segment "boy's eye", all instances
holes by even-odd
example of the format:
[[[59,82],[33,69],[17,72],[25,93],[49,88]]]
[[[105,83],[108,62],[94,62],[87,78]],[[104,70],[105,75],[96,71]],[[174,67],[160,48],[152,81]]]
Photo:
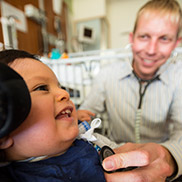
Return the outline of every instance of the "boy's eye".
[[[63,87],[61,85],[58,81],[58,87],[61,88]]]
[[[66,87],[62,86],[59,82],[58,85],[58,87],[64,90],[66,90]]]
[[[48,91],[48,86],[46,85],[41,85],[37,87],[33,90],[36,91]]]
[[[66,87],[60,85],[59,87],[64,90],[66,90]]]

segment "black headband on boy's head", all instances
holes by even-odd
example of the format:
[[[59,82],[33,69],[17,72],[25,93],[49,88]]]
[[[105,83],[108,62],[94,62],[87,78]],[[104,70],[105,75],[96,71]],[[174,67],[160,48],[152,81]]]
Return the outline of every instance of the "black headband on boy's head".
[[[7,135],[12,131],[18,127],[26,118],[28,115],[30,111],[31,105],[31,100],[29,92],[25,82],[21,76],[16,72],[4,63],[0,63],[0,138],[1,138]]]

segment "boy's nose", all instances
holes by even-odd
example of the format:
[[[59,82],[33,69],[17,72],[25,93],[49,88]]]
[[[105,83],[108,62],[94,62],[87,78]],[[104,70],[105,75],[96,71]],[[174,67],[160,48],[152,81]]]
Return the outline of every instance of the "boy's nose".
[[[56,101],[61,102],[59,101],[68,100],[70,99],[69,93],[66,91],[62,89],[61,88],[56,99]]]

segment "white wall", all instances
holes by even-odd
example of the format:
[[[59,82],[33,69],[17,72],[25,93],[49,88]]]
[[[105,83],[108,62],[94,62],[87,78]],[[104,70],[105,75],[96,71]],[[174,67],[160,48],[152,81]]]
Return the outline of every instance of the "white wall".
[[[73,0],[74,19],[74,21],[76,21],[88,19],[96,17],[102,17],[106,16],[106,0]]]
[[[127,45],[128,43],[128,33],[132,31],[134,25],[136,14],[138,10],[143,4],[147,2],[147,0],[107,0],[107,17],[110,24],[110,47],[113,48],[123,47]]]
[[[73,0],[73,19],[85,19],[85,17],[89,19],[89,13],[90,9],[95,10],[99,14],[96,10],[96,8],[100,9],[101,15],[105,11],[101,8],[99,8],[100,4],[103,3],[106,9],[106,17],[108,21],[109,25],[109,47],[107,48],[118,48],[126,46],[128,43],[128,33],[132,31],[134,25],[136,14],[140,7],[148,1],[149,0]],[[182,7],[182,0],[178,0],[178,1]],[[88,4],[92,2],[93,2],[93,6],[92,6]],[[90,12],[90,16],[93,16],[93,11],[91,14]],[[84,15],[85,12],[88,15]]]

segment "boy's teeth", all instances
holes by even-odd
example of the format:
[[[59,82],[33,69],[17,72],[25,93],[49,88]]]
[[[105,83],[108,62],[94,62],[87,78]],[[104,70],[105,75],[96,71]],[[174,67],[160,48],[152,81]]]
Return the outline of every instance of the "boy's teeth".
[[[66,110],[66,111],[61,112],[61,114],[70,114],[72,112],[70,110]]]
[[[68,114],[70,114],[72,112],[69,110],[64,111]]]

